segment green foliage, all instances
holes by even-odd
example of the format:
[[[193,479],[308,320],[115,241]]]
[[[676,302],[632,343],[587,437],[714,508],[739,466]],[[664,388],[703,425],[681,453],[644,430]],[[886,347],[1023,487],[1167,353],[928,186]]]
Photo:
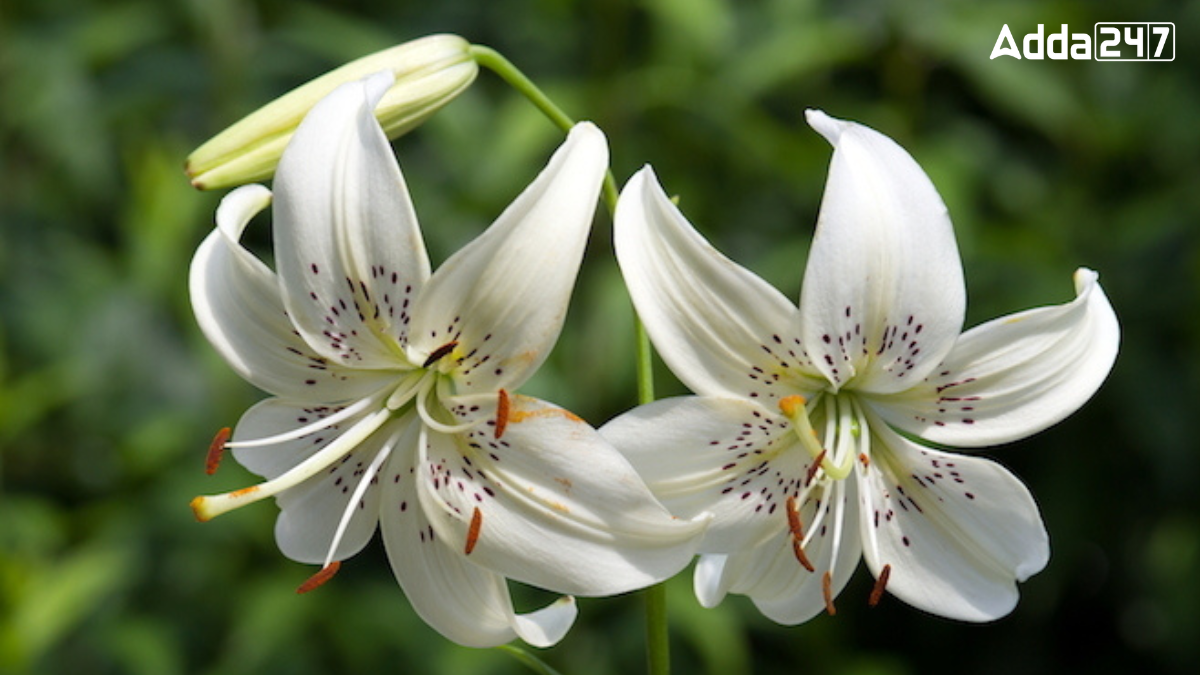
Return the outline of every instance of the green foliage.
[[[258,105],[349,58],[430,32],[449,31],[495,48],[527,72],[572,115],[594,120],[609,133],[618,183],[649,161],[692,220],[722,249],[795,297],[818,206],[830,149],[802,123],[806,106],[872,125],[905,145],[939,185],[956,223],[971,295],[968,323],[1070,297],[1070,273],[1081,264],[1097,269],[1124,325],[1123,351],[1109,383],[1081,414],[1033,439],[993,453],[1030,483],[1051,532],[1054,556],[1049,568],[1026,584],[1014,615],[984,628],[948,623],[890,601],[871,611],[865,573],[839,599],[839,614],[793,628],[771,625],[739,597],[712,611],[697,607],[686,574],[668,583],[676,673],[918,673],[1197,672],[1200,542],[1198,377],[1200,262],[1200,70],[1195,43],[1200,17],[1195,4],[1010,0],[996,3],[677,0],[304,3],[276,0],[14,0],[0,5],[0,673],[519,673],[524,666],[503,653],[462,649],[440,638],[411,612],[375,544],[318,592],[298,598],[292,590],[313,571],[281,558],[272,541],[273,507],[265,503],[200,526],[186,508],[191,496],[247,485],[252,477],[231,463],[210,479],[201,472],[207,438],[261,396],[229,371],[198,334],[187,303],[186,272],[191,251],[209,229],[218,196],[190,190],[180,168],[187,151]],[[530,178],[556,142],[557,131],[486,73],[469,93],[396,145],[436,260],[477,234]],[[561,402],[597,424],[634,404],[632,323],[601,216],[560,347],[528,390]],[[1020,36],[1041,24],[1081,31],[1109,20],[1175,21],[1177,57],[1170,64],[987,59],[1002,24]],[[642,605],[633,597],[581,601],[582,619],[561,645],[536,655],[563,675],[641,672]],[[683,391],[661,370],[659,395]],[[258,224],[251,237],[265,247],[268,228]]]

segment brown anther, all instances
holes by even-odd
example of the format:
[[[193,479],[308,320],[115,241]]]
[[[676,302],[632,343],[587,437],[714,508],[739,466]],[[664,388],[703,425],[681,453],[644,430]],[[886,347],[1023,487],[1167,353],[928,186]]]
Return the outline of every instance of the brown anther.
[[[885,590],[890,574],[890,564],[885,564],[882,569],[870,594],[868,601],[869,606],[873,607],[877,606],[881,599]]]
[[[482,511],[477,507],[475,507],[468,530],[464,551],[464,555],[470,555],[476,546],[480,533],[482,522]]]
[[[802,524],[797,506],[796,500],[794,496],[788,496],[786,503],[786,512],[788,520],[789,531],[794,539],[798,540],[804,538]]]
[[[794,555],[801,566],[805,568],[810,573],[815,573],[815,568],[807,556],[802,545],[801,538],[793,537],[792,545]]]
[[[864,453],[860,453],[858,457],[859,460],[862,464],[864,468],[869,468],[870,464],[870,460],[868,456]]]
[[[822,580],[822,588],[827,615],[836,616],[836,610],[833,603],[832,584],[832,576],[830,571],[826,570],[823,575]]]
[[[808,468],[803,486],[806,487],[811,483],[822,464],[828,450],[823,450],[813,461]]]
[[[790,495],[786,501],[786,510],[788,521],[788,526],[792,539],[793,553],[799,563],[810,573],[815,572],[815,568],[807,556],[802,544],[804,536],[803,527],[795,497]]]
[[[334,576],[340,568],[340,561],[333,561],[313,575],[297,588],[297,593],[302,594],[307,593],[321,586]]]
[[[451,341],[434,350],[425,361],[422,366],[423,368],[427,368],[452,352],[458,345],[458,341]]]
[[[494,436],[497,440],[501,438],[507,426],[510,413],[510,401],[509,396],[506,390],[501,388],[498,393],[497,411]]]
[[[205,469],[207,475],[212,475],[216,472],[232,433],[230,427],[226,427],[219,430],[211,442],[207,453]]]

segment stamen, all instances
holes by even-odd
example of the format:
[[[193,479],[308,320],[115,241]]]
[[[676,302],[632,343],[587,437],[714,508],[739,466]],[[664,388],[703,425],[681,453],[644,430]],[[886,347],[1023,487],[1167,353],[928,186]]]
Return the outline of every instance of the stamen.
[[[802,525],[797,506],[796,500],[794,496],[788,496],[786,503],[786,511],[788,522],[789,530],[793,538],[802,539],[803,535]]]
[[[319,419],[306,425],[295,428],[274,436],[256,439],[233,441],[228,441],[224,444],[227,449],[262,447],[299,439],[316,431],[327,429],[357,414],[370,407],[378,405],[379,401],[378,396],[372,396],[328,416]]]
[[[826,438],[831,439],[834,452],[828,459],[823,468],[828,476],[835,480],[840,480],[849,476],[853,469],[853,462],[856,454],[852,446],[859,436],[853,427],[851,414],[853,409],[853,402],[845,400],[841,397],[829,397],[827,415],[830,420],[837,419],[833,435],[827,434]]]
[[[877,606],[881,599],[890,576],[890,572],[891,568],[890,564],[885,564],[881,570],[879,577],[878,577],[869,597],[868,603],[871,608]]]
[[[786,504],[786,510],[789,528],[792,538],[793,553],[800,565],[811,573],[815,572],[815,568],[807,556],[803,546],[804,533],[796,501],[793,496],[788,496]]]
[[[224,427],[218,431],[216,435],[211,442],[208,451],[206,459],[206,475],[213,475],[217,470],[226,448],[232,432],[229,427]]]
[[[357,513],[366,493],[375,477],[393,449],[396,441],[394,435],[383,446],[361,477],[354,491],[348,500],[328,550],[325,562],[327,566],[333,561],[338,547],[353,516]]]
[[[435,419],[426,400],[431,397],[440,398],[439,390],[436,386],[441,378],[430,372],[430,377],[422,381],[421,388],[415,398],[417,411],[424,425],[438,432],[445,434],[458,434],[466,431],[476,424],[477,420],[471,420],[458,424],[448,424]]]
[[[464,550],[464,555],[470,555],[476,546],[480,533],[482,522],[482,513],[479,507],[475,507],[469,527]]]
[[[836,616],[836,609],[833,603],[832,584],[832,575],[830,571],[826,570],[823,575],[822,580],[822,589],[826,611],[829,616]]]
[[[400,385],[395,388],[386,401],[386,407],[392,410],[398,410],[407,405],[425,386],[426,380],[434,376],[434,373],[414,368],[402,381]]]
[[[422,366],[423,368],[427,368],[452,352],[458,345],[458,341],[451,341],[434,350],[425,361]]]
[[[229,511],[277,494],[299,484],[329,467],[332,463],[351,451],[386,423],[391,417],[391,411],[384,409],[367,416],[324,447],[288,471],[275,478],[253,486],[218,495],[199,496],[192,500],[191,507],[197,519],[204,522]]]
[[[826,450],[822,450],[820,454],[815,458],[808,468],[803,486],[806,487],[811,484],[817,472],[821,467],[827,452]]]
[[[794,556],[800,565],[806,569],[809,573],[815,573],[815,568],[804,550],[802,538],[793,536],[792,545]]]
[[[864,468],[869,468],[870,464],[870,460],[868,456],[864,453],[860,452],[858,458]]]
[[[497,415],[494,436],[497,440],[501,438],[507,426],[510,412],[510,401],[509,396],[506,390],[502,388],[498,390]]]
[[[308,579],[296,589],[298,594],[305,594],[321,586],[334,576],[340,568],[341,561],[333,561],[325,566],[319,571]]]

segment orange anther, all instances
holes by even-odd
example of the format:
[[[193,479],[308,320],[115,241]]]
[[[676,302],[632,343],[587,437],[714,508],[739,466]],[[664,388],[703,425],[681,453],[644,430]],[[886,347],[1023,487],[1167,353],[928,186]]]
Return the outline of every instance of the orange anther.
[[[464,555],[470,555],[476,546],[480,533],[482,522],[482,511],[477,507],[475,507],[468,530],[464,551]]]
[[[340,561],[333,561],[313,575],[300,586],[296,589],[298,594],[303,594],[311,591],[324,584],[336,574],[340,568]]]
[[[501,438],[507,426],[510,412],[510,401],[509,396],[506,390],[501,388],[498,393],[497,412],[494,436],[497,440]]]
[[[211,442],[208,451],[206,459],[206,474],[212,475],[216,472],[232,433],[230,427],[226,427],[219,430]]]

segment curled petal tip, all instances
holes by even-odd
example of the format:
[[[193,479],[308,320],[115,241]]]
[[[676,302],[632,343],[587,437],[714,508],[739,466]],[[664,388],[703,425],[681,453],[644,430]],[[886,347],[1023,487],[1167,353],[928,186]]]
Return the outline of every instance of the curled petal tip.
[[[806,122],[816,131],[824,137],[831,143],[835,143],[846,123],[840,120],[835,119],[818,109],[807,109],[805,112]]]
[[[1077,292],[1081,290],[1090,284],[1097,283],[1100,275],[1095,271],[1086,267],[1080,267],[1073,273],[1073,279]]]

